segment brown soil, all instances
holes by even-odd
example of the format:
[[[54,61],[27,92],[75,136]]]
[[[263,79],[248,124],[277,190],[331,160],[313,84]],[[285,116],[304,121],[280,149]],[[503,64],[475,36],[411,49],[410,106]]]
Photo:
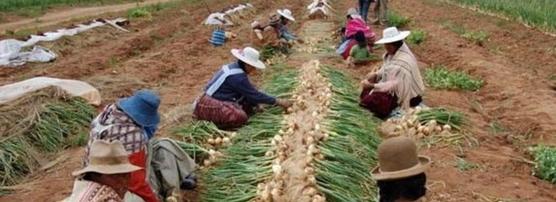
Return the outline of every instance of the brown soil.
[[[439,3],[435,0],[392,1],[392,7],[413,21],[410,27],[424,29],[428,35],[426,40],[421,46],[412,46],[413,51],[424,64],[421,69],[431,64],[442,64],[454,69],[464,70],[485,80],[486,85],[477,92],[440,91],[428,89],[425,99],[427,105],[445,107],[465,113],[470,120],[470,131],[480,144],[473,147],[459,147],[437,145],[422,151],[435,160],[428,174],[430,191],[427,197],[432,201],[550,201],[556,201],[556,187],[531,175],[531,166],[526,159],[530,158],[526,151],[527,146],[540,142],[555,144],[556,120],[555,91],[551,89],[549,77],[556,75],[556,38],[547,36],[540,32],[526,28],[520,24],[479,14],[457,7]],[[141,87],[155,88],[162,95],[162,109],[167,124],[175,118],[169,116],[170,112],[180,112],[176,117],[188,117],[186,109],[216,69],[232,60],[229,49],[249,44],[249,23],[232,29],[240,37],[222,47],[214,48],[206,42],[212,30],[200,25],[208,13],[202,4],[185,4],[177,8],[167,10],[155,15],[152,21],[141,20],[132,22],[129,28],[132,33],[122,33],[110,27],[106,27],[45,45],[54,49],[61,56],[54,63],[42,64],[29,64],[17,69],[0,68],[0,81],[1,85],[41,75],[89,81],[101,90],[106,104]],[[72,186],[71,171],[78,169],[82,153],[81,149],[70,149],[61,154],[69,157],[43,173],[36,173],[16,187],[14,194],[0,197],[0,201],[57,201],[68,195]],[[469,42],[441,25],[447,20],[464,26],[469,30],[486,30],[490,35],[490,40],[482,47]],[[304,12],[305,1],[275,1],[257,0],[252,3],[259,8],[258,13],[262,16],[267,15],[280,5],[288,5],[296,15]],[[455,166],[459,157],[480,167],[462,172]],[[341,16],[353,2],[340,1],[334,6]],[[348,70],[357,78],[371,70],[371,66]],[[228,2],[213,0],[208,3],[213,9],[225,7]],[[325,59],[341,68],[346,66],[336,57]],[[490,126],[496,122],[505,129],[494,132]],[[169,136],[168,129],[176,125],[168,124],[161,135]],[[289,61],[295,65],[301,65],[304,61]]]
[[[532,176],[532,167],[527,148],[537,143],[554,144],[554,134],[556,130],[556,103],[552,101],[556,96],[548,78],[556,73],[556,56],[552,51],[556,45],[556,39],[536,30],[527,28],[518,23],[492,17],[454,6],[448,5],[435,0],[393,1],[391,7],[403,15],[411,18],[410,29],[418,28],[427,32],[426,42],[418,46],[412,46],[413,51],[422,63],[420,67],[424,69],[433,64],[441,64],[453,69],[461,70],[483,79],[486,85],[477,92],[465,92],[428,89],[424,100],[428,106],[443,107],[465,113],[470,123],[469,131],[480,145],[472,147],[457,147],[450,145],[439,145],[423,149],[424,154],[430,155],[434,160],[433,167],[428,171],[430,191],[427,198],[433,201],[556,201],[556,186]],[[490,34],[489,41],[483,46],[474,45],[443,26],[448,21],[474,31],[483,30]],[[479,167],[464,172],[456,167],[459,157]],[[349,69],[355,75],[363,75],[372,68]],[[503,130],[497,132],[491,127],[494,123],[500,125]],[[382,26],[375,31],[380,35]]]
[[[137,5],[144,6],[159,3],[167,2],[170,0],[147,0],[142,2],[136,3],[130,3],[117,5],[113,5],[94,7],[71,8],[62,10],[60,12],[52,11],[42,16],[36,18],[30,19],[22,19],[19,17],[12,16],[8,16],[3,20],[8,23],[0,24],[0,34],[7,30],[15,31],[32,27],[37,28],[49,26],[58,24],[69,20],[75,18],[80,18],[92,16],[96,16],[101,15],[107,13],[124,11],[136,7]]]

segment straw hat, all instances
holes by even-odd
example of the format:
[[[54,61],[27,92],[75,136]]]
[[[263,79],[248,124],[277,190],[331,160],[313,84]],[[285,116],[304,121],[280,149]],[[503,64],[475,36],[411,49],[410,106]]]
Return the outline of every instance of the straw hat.
[[[160,103],[160,99],[158,95],[154,92],[149,90],[140,90],[135,92],[133,96],[127,98],[121,99],[116,103],[119,108],[125,113],[134,121],[138,124],[144,127],[150,127],[157,126],[160,121],[160,116],[158,110]]]
[[[379,165],[376,167],[371,172],[373,179],[378,180],[391,180],[404,178],[414,176],[425,172],[431,161],[429,157],[423,156],[418,156],[417,151],[417,147],[414,141],[407,137],[400,136],[387,139],[380,144],[378,148],[378,155]]]
[[[282,16],[292,21],[295,21],[295,19],[292,14],[290,10],[289,9],[285,9],[281,10],[280,9],[276,11]]]
[[[348,16],[349,16],[353,18],[362,18],[355,8],[350,8],[349,10],[348,8],[347,15]]]
[[[261,70],[266,68],[265,64],[260,60],[260,56],[259,52],[255,49],[251,47],[247,47],[242,50],[238,49],[232,49],[231,52],[236,58],[256,68]]]
[[[81,170],[76,171],[71,174],[74,176],[78,176],[90,172],[94,172],[102,174],[113,174],[130,173],[141,169],[143,168],[130,164],[129,162],[127,153],[122,143],[118,141],[109,142],[102,140],[97,140],[92,143],[89,154],[89,165]]]
[[[403,40],[408,36],[410,35],[410,31],[400,31],[395,27],[390,27],[383,30],[383,38],[374,43],[377,44],[385,44],[399,41]]]

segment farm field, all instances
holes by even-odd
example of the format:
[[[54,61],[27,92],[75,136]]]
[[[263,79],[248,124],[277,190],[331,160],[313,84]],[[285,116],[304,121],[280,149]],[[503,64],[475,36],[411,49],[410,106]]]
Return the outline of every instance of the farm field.
[[[157,9],[147,9],[148,14],[133,9],[97,16],[107,18],[130,17],[129,34],[108,26],[56,41],[41,43],[60,55],[55,62],[30,64],[17,68],[0,68],[0,86],[38,76],[47,76],[87,81],[100,90],[105,105],[142,88],[151,88],[161,93],[162,125],[157,135],[183,141],[181,146],[196,157],[196,161],[201,165],[201,188],[185,194],[185,201],[254,201],[272,197],[278,201],[309,201],[313,200],[340,201],[376,201],[376,190],[368,172],[376,163],[376,148],[381,139],[376,130],[382,122],[358,106],[358,81],[381,62],[375,61],[369,66],[350,68],[333,52],[338,40],[333,38],[334,31],[342,25],[345,11],[354,5],[355,1],[330,1],[337,13],[329,19],[309,20],[306,16],[308,0],[250,1],[258,10],[230,30],[239,36],[222,47],[212,47],[207,41],[213,30],[201,24],[211,10],[217,10],[241,1],[207,0],[203,1],[179,1]],[[446,123],[459,134],[418,137],[421,152],[434,160],[428,172],[427,201],[556,201],[556,174],[553,170],[556,154],[556,58],[556,38],[542,32],[555,28],[551,23],[554,16],[537,14],[556,12],[546,1],[536,0],[527,5],[517,4],[495,4],[503,1],[431,0],[391,1],[391,6],[400,29],[414,31],[408,42],[420,62],[421,72],[427,84],[425,104],[439,110],[418,116],[423,119],[433,115],[450,117]],[[199,95],[214,71],[233,59],[228,50],[251,44],[250,21],[263,18],[282,7],[290,8],[298,20],[290,27],[306,41],[295,46],[287,58],[277,55],[268,61],[269,68],[254,78],[255,83],[267,92],[294,100],[293,113],[283,113],[281,109],[271,108],[251,118],[249,124],[233,133],[216,129],[213,125],[192,120],[190,105]],[[80,139],[70,139],[53,149],[46,158],[55,164],[14,178],[0,187],[0,201],[59,201],[70,194],[73,180],[70,173],[79,168],[84,150]],[[452,2],[473,6],[512,18],[518,18],[542,29],[529,28],[514,20],[507,20],[460,7]],[[36,29],[42,31],[70,24],[65,22]],[[376,33],[381,35],[383,26],[372,26]],[[309,162],[307,167],[301,166],[300,161]],[[380,56],[384,51],[381,47],[376,49]],[[219,137],[222,143],[214,143]]]
[[[518,20],[531,26],[538,27],[545,30],[554,31],[556,30],[556,13],[554,13],[556,6],[553,1],[547,0],[516,1],[494,0],[452,0],[453,2],[492,13],[499,14],[514,20]]]

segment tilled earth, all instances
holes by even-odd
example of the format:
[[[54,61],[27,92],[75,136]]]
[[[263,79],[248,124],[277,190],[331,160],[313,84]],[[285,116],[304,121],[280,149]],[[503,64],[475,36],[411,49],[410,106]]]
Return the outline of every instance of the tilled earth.
[[[430,65],[441,64],[453,69],[462,70],[484,79],[487,84],[477,92],[440,91],[428,89],[425,101],[430,106],[440,106],[465,113],[470,120],[469,130],[480,145],[456,147],[449,145],[436,145],[422,150],[435,160],[429,172],[429,201],[556,201],[556,187],[531,175],[532,171],[526,147],[539,142],[556,145],[556,140],[553,135],[556,131],[556,93],[549,78],[556,74],[556,39],[517,23],[480,14],[434,0],[393,1],[391,7],[403,15],[411,18],[412,22],[407,29],[424,29],[427,33],[427,38],[423,44],[411,47],[421,61],[423,70]],[[132,33],[123,33],[109,27],[102,28],[44,45],[56,51],[60,56],[55,62],[46,64],[29,64],[17,69],[0,68],[0,85],[38,76],[48,76],[89,81],[101,90],[105,104],[127,95],[137,89],[145,87],[156,89],[161,93],[164,124],[161,135],[168,136],[171,128],[187,120],[190,103],[197,97],[205,83],[221,65],[233,60],[228,50],[250,44],[250,18],[231,30],[238,34],[237,39],[220,48],[213,48],[207,41],[212,30],[200,24],[209,13],[203,4],[185,3],[176,8],[171,8],[155,14],[151,20],[133,20],[129,28]],[[83,150],[78,148],[65,151],[59,154],[60,162],[49,170],[31,175],[22,185],[16,186],[13,194],[0,197],[0,201],[56,201],[62,199],[71,192],[72,183],[71,172],[79,167]],[[292,10],[299,20],[294,27],[303,26],[306,2],[286,0],[278,1],[253,0],[253,4],[258,8],[256,17],[266,17],[277,8],[284,5]],[[470,30],[484,30],[490,34],[489,40],[482,46],[474,45],[443,26],[447,22],[459,24]],[[341,19],[345,10],[356,3],[343,1],[333,4]],[[459,157],[478,166],[474,169],[462,171],[456,167]],[[374,65],[349,70],[357,78],[371,70]],[[210,0],[209,4],[213,11],[229,5],[224,1]],[[346,67],[340,59],[330,58],[339,67]],[[492,130],[492,124],[498,125],[504,130]],[[380,34],[382,27],[375,27],[375,31]],[[113,17],[118,15],[111,14],[104,17]]]

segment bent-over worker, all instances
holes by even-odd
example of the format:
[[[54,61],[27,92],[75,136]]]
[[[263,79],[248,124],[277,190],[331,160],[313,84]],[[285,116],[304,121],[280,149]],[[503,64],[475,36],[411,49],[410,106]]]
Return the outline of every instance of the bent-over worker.
[[[134,165],[129,162],[126,151],[123,144],[118,141],[114,141],[110,142],[102,140],[95,140],[90,146],[90,154],[88,157],[89,164],[81,170],[74,172],[72,175],[79,177],[74,183],[73,191],[70,197],[64,200],[64,202],[122,202],[129,186],[132,172],[136,172],[143,169]]]
[[[221,128],[236,128],[242,126],[247,122],[249,115],[253,113],[253,108],[261,104],[276,105],[286,108],[291,107],[291,102],[287,100],[279,99],[258,91],[249,80],[248,75],[252,74],[257,70],[265,69],[264,63],[259,60],[259,52],[252,47],[247,47],[241,50],[237,49],[231,50],[232,55],[237,58],[236,62],[225,65],[218,71],[208,83],[205,89],[204,95],[199,98],[195,104],[194,114],[197,119],[211,121]]]
[[[95,140],[120,141],[124,146],[131,164],[144,168],[146,167],[147,155],[147,144],[150,139],[153,138],[158,127],[160,120],[158,109],[160,102],[160,97],[153,92],[148,90],[138,90],[133,96],[126,98],[120,100],[114,104],[107,105],[101,113],[92,121],[86,153],[84,160],[84,166],[90,165],[89,157],[92,153],[91,147]],[[131,178],[129,182],[129,191],[140,197],[146,202],[155,202],[159,201],[146,179],[146,171],[143,169],[131,173]]]

